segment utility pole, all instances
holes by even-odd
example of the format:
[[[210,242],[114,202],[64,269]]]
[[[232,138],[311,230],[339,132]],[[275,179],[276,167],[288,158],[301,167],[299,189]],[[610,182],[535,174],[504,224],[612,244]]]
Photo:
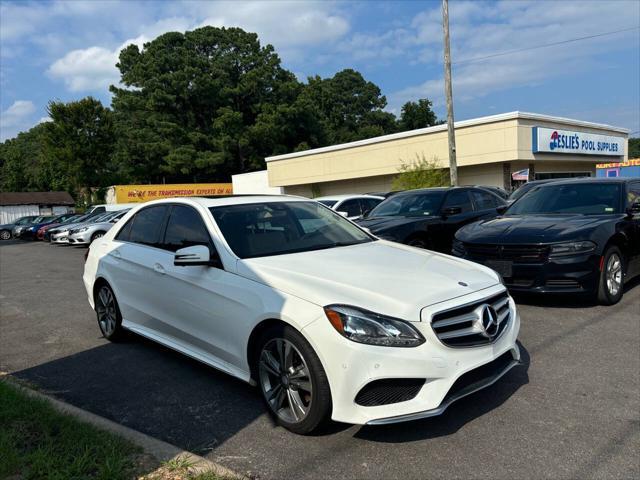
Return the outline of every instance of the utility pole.
[[[454,123],[453,105],[452,94],[451,65],[449,28],[448,0],[442,0],[443,29],[444,37],[444,59],[445,81],[445,92],[447,108],[448,140],[449,154],[450,174],[451,186],[458,186],[456,151]]]

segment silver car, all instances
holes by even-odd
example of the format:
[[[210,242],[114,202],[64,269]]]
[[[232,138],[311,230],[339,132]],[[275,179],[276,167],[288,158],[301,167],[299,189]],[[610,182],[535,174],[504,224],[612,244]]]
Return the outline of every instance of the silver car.
[[[113,212],[108,212],[89,217],[83,222],[64,225],[53,230],[50,235],[51,243],[58,244],[68,244],[68,241],[71,230],[76,230],[95,223],[107,222],[117,215],[121,213],[121,211],[117,211]]]
[[[109,219],[105,221],[100,221],[84,225],[76,226],[69,230],[67,240],[68,244],[79,245],[88,245],[98,238],[102,237],[105,233],[127,213],[129,209],[113,212],[116,215],[111,215]]]

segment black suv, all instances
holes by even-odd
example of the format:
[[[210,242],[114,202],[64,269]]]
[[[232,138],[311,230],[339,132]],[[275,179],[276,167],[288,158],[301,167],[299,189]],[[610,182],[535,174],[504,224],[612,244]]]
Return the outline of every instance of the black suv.
[[[517,291],[580,293],[594,293],[602,304],[614,304],[622,298],[625,282],[640,273],[640,179],[575,179],[538,185],[506,209],[502,216],[468,225],[457,232],[452,251],[454,255],[487,265],[502,275],[508,288]]]
[[[497,195],[483,188],[473,187],[448,187],[411,190],[395,194],[378,205],[363,219],[356,222],[380,238],[450,254],[454,234],[461,226],[480,219],[491,218],[498,215],[497,208],[505,206],[506,202]]]

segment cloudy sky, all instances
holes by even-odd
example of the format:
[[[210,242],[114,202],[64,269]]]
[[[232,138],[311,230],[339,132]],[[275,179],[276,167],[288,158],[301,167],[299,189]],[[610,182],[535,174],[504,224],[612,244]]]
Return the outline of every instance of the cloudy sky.
[[[92,95],[109,104],[108,86],[120,79],[115,65],[120,48],[129,43],[141,44],[166,31],[185,31],[205,25],[236,26],[258,33],[262,42],[274,44],[285,66],[302,79],[314,74],[328,76],[343,68],[354,67],[381,87],[389,102],[388,109],[396,113],[404,101],[425,97],[433,101],[438,115],[444,117],[440,1],[363,1],[359,2],[253,1],[19,1],[0,0],[0,138],[10,138],[46,118],[46,104],[51,99],[70,100]],[[459,120],[516,110],[558,115],[622,126],[640,135],[640,0],[563,0],[450,1],[455,115]],[[596,37],[572,42],[565,41],[591,36]]]

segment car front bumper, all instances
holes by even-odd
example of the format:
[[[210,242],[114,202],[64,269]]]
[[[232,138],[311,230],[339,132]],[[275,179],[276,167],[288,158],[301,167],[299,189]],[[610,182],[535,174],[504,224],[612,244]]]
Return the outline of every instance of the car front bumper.
[[[600,273],[600,263],[601,257],[590,252],[589,254],[552,258],[536,263],[513,261],[511,266],[512,276],[503,276],[506,285],[510,291],[515,292],[562,293],[585,293],[597,291]],[[463,256],[465,259],[486,265],[491,267],[491,259]]]
[[[76,245],[87,245],[91,243],[92,232],[88,231],[87,232],[77,233],[68,236],[68,243]]]
[[[62,232],[56,233],[50,236],[51,242],[51,243],[60,244],[68,244],[69,232],[65,231],[66,232]]]
[[[513,299],[508,299],[511,316],[510,322],[500,337],[493,343],[475,347],[457,348],[446,346],[439,341],[431,327],[430,320],[412,323],[427,340],[421,346],[410,348],[396,348],[365,345],[349,341],[336,332],[327,320],[321,318],[307,326],[303,332],[321,359],[329,380],[333,403],[332,418],[337,421],[356,424],[382,424],[402,422],[441,414],[453,402],[480,389],[487,387],[494,383],[520,361],[520,354],[516,341],[520,325],[520,321]],[[408,400],[366,407],[356,401],[356,396],[373,382],[381,380],[402,380],[425,380],[415,395]],[[465,301],[480,301],[505,289],[501,287],[490,289],[465,296]],[[464,384],[469,375],[477,377],[473,384]],[[460,306],[461,300],[457,299],[451,306]],[[475,374],[484,367],[486,371],[480,376]]]

